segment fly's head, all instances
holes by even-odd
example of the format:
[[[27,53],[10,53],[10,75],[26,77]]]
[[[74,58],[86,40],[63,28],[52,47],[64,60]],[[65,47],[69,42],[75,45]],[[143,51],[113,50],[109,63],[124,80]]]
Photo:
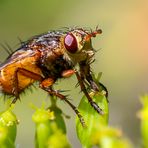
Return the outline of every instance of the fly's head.
[[[94,30],[96,31],[91,31],[85,30],[81,28],[77,28],[79,29],[73,29],[66,34],[63,39],[64,46],[65,50],[65,57],[68,59],[72,60],[73,63],[76,64],[82,61],[89,61],[94,55],[95,51],[92,46],[91,39],[91,38],[97,36],[95,35],[100,34],[103,32],[99,29]]]

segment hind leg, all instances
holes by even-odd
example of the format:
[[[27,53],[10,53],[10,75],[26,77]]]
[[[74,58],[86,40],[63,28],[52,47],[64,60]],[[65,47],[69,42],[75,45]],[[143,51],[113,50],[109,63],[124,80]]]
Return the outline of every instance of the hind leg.
[[[58,92],[60,91],[54,90],[50,87],[52,86],[50,79],[48,83],[48,79],[45,79],[45,80],[41,82],[40,87],[42,89],[46,91],[51,95],[53,95],[59,98],[67,103],[74,111],[78,117],[83,127],[84,125],[85,127],[85,123],[84,120],[82,116],[78,110],[67,98],[67,97],[60,93]],[[44,84],[50,84],[48,86]]]
[[[34,80],[41,81],[43,80],[43,77],[40,75],[27,70],[22,68],[19,68],[15,71],[14,76],[13,89],[13,93],[15,97],[12,102],[11,104],[17,103],[16,102],[19,98],[20,100],[19,95],[19,90],[20,92],[19,88],[19,85],[18,74],[25,76]]]

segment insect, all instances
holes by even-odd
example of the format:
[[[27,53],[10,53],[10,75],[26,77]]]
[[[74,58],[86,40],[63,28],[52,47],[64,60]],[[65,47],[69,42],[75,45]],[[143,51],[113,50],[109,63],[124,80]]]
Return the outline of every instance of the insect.
[[[52,86],[58,79],[70,77],[71,75],[75,74],[77,78],[82,91],[83,91],[91,105],[98,113],[102,113],[102,110],[100,108],[93,100],[89,95],[85,86],[88,85],[95,91],[100,90],[93,80],[91,73],[90,65],[94,58],[95,51],[92,45],[91,39],[97,35],[102,33],[101,29],[97,29],[97,27],[95,31],[75,27],[77,28],[69,28],[62,30],[54,31],[50,31],[44,34],[39,35],[32,38],[26,42],[22,43],[21,47],[12,53],[0,66],[0,88],[3,93],[10,95],[14,97],[12,103],[14,103],[20,98],[20,94],[28,87],[36,81],[40,82],[39,83],[39,87],[47,92],[51,95],[54,95],[68,103],[78,116],[83,125],[83,119],[76,107],[67,99],[67,97],[62,94],[60,90],[54,90]],[[76,69],[76,65],[79,65],[79,70]]]

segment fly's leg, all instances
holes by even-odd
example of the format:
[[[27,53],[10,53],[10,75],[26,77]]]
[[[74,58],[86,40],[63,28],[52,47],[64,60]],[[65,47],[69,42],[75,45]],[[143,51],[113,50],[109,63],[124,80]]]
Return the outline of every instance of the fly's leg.
[[[64,100],[68,105],[69,103],[69,105],[74,111],[78,117],[83,127],[85,127],[85,122],[82,116],[78,110],[67,98],[67,97],[60,93],[56,90],[53,90],[51,87],[51,85],[47,87],[47,84],[45,87],[44,83],[45,84],[49,82],[45,82],[48,80],[46,78],[45,80],[41,82],[40,87],[42,89],[46,91],[51,95],[53,95],[61,99],[62,100]]]
[[[105,95],[108,103],[109,103],[108,96],[108,91],[106,87],[101,83],[99,81],[99,84],[103,89],[105,91]]]
[[[34,80],[40,81],[41,82],[40,84],[40,88],[41,88],[46,91],[51,95],[57,96],[58,97],[62,100],[63,100],[70,105],[73,110],[74,110],[78,117],[83,127],[84,125],[85,127],[85,123],[84,120],[82,116],[75,106],[69,101],[67,100],[66,96],[65,96],[61,94],[57,91],[51,89],[51,87],[55,81],[55,80],[51,78],[43,79],[44,78],[40,75],[27,70],[22,68],[18,68],[15,73],[14,88],[14,95],[17,96],[13,99],[12,103],[15,103],[19,97],[19,92],[18,83],[19,85],[18,77],[18,73]]]
[[[17,75],[18,71],[17,69],[14,74],[14,79],[13,86],[14,84],[13,90],[13,94],[14,92],[15,97],[11,103],[11,104],[15,104],[18,99],[20,100],[19,94],[18,81],[18,73]]]
[[[79,82],[81,89],[87,98],[91,105],[98,113],[103,114],[103,112],[101,108],[94,102],[88,93],[83,81],[84,81],[79,74],[78,71],[75,71],[76,76]]]
[[[89,62],[84,61],[79,64],[80,68],[80,75],[81,79],[85,80],[86,79],[89,83],[91,88],[95,91],[99,91],[99,87],[97,85],[94,81],[91,75],[91,71]]]
[[[14,90],[13,90],[15,97],[12,102],[11,104],[14,104],[19,98],[19,86],[18,88],[19,84],[18,77],[18,73],[25,76],[34,80],[42,81],[43,79],[41,75],[40,77],[40,75],[27,70],[22,68],[18,68],[15,72],[14,76],[15,80],[14,78],[14,85],[13,83],[14,87]]]
[[[90,85],[91,89],[95,90],[93,91],[98,91],[103,90],[100,88],[101,86],[106,93],[105,95],[106,97],[108,102],[109,102],[108,99],[108,91],[106,87],[101,83],[99,81],[99,86],[96,84],[92,77],[91,72],[90,64],[85,61],[84,61],[79,64],[80,68],[80,75],[82,80],[83,78],[83,82],[85,82],[86,84],[85,78]]]

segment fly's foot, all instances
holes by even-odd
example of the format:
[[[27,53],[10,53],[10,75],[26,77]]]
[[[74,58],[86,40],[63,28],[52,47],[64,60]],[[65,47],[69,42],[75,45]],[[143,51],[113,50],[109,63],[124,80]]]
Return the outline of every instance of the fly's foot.
[[[91,101],[90,103],[91,105],[99,114],[104,115],[104,112],[102,110],[95,102]]]

